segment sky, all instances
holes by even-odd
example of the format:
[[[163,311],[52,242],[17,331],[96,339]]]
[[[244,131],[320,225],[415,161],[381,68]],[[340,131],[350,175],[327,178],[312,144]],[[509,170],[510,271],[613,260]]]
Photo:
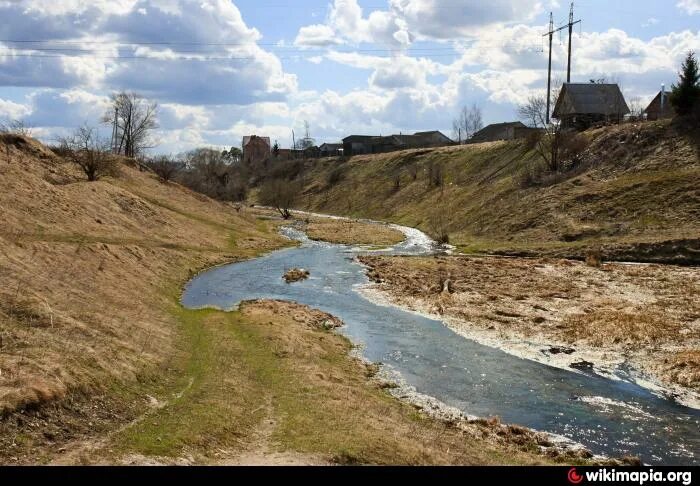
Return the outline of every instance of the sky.
[[[112,93],[123,90],[136,92],[159,104],[159,128],[154,134],[155,152],[175,154],[198,147],[239,147],[243,135],[269,136],[283,147],[291,146],[292,134],[303,135],[306,120],[317,143],[335,142],[351,134],[382,135],[439,129],[452,137],[452,122],[462,106],[479,105],[485,124],[517,120],[517,105],[546,90],[548,44],[545,36],[552,11],[556,28],[568,22],[570,2],[549,0],[304,0],[289,2],[275,0],[0,0],[0,119],[20,119],[33,128],[33,135],[49,143],[82,124],[99,125]],[[604,78],[619,82],[629,103],[645,104],[655,96],[663,82],[667,87],[677,81],[680,64],[689,50],[700,51],[700,0],[587,0],[575,3],[575,19],[583,21],[574,28],[572,83]],[[567,30],[553,38],[554,81],[566,79]]]

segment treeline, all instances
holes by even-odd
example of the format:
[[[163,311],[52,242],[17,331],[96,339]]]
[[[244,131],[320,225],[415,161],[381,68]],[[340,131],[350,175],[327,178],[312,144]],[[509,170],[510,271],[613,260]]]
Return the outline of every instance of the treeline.
[[[163,155],[143,159],[142,164],[149,168],[164,182],[175,181],[195,191],[223,201],[242,201],[246,199],[250,185],[256,182],[251,179],[252,169],[243,163],[241,150],[235,147],[221,151],[209,148],[199,148],[174,157]]]

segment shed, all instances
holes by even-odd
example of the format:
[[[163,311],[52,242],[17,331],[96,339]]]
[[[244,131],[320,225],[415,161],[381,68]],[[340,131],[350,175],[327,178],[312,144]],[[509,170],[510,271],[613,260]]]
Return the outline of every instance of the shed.
[[[567,83],[563,85],[552,116],[560,121],[563,128],[570,128],[584,130],[597,123],[619,123],[630,111],[618,84],[586,83]]]

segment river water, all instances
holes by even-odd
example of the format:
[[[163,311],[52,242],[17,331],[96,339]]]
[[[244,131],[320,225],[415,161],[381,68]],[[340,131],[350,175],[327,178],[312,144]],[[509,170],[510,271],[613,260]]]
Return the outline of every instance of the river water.
[[[700,451],[700,412],[659,397],[631,382],[554,368],[507,354],[499,350],[481,345],[457,335],[440,322],[395,308],[378,306],[365,299],[355,290],[368,282],[363,267],[353,260],[362,249],[309,241],[302,233],[288,228],[285,234],[302,242],[300,247],[277,251],[258,259],[215,268],[196,277],[188,284],[182,297],[182,304],[189,308],[215,307],[228,310],[234,308],[242,301],[263,298],[296,301],[338,316],[346,324],[340,331],[363,347],[363,355],[369,360],[382,363],[420,393],[431,396],[470,415],[481,416],[498,416],[504,421],[563,436],[584,445],[594,453],[619,457],[625,455],[640,456],[646,464],[697,465]],[[429,254],[434,251],[431,240],[418,231],[404,228],[408,240],[382,253],[397,254]],[[308,269],[312,277],[302,282],[287,285],[282,278],[286,270],[296,267]]]

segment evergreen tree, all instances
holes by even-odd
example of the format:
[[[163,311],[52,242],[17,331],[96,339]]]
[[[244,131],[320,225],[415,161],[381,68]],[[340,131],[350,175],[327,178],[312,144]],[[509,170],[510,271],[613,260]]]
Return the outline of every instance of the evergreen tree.
[[[677,114],[683,116],[691,114],[693,110],[700,102],[700,74],[697,61],[694,52],[689,52],[687,57],[683,63],[680,75],[680,81],[678,85],[673,85],[670,101]]]

